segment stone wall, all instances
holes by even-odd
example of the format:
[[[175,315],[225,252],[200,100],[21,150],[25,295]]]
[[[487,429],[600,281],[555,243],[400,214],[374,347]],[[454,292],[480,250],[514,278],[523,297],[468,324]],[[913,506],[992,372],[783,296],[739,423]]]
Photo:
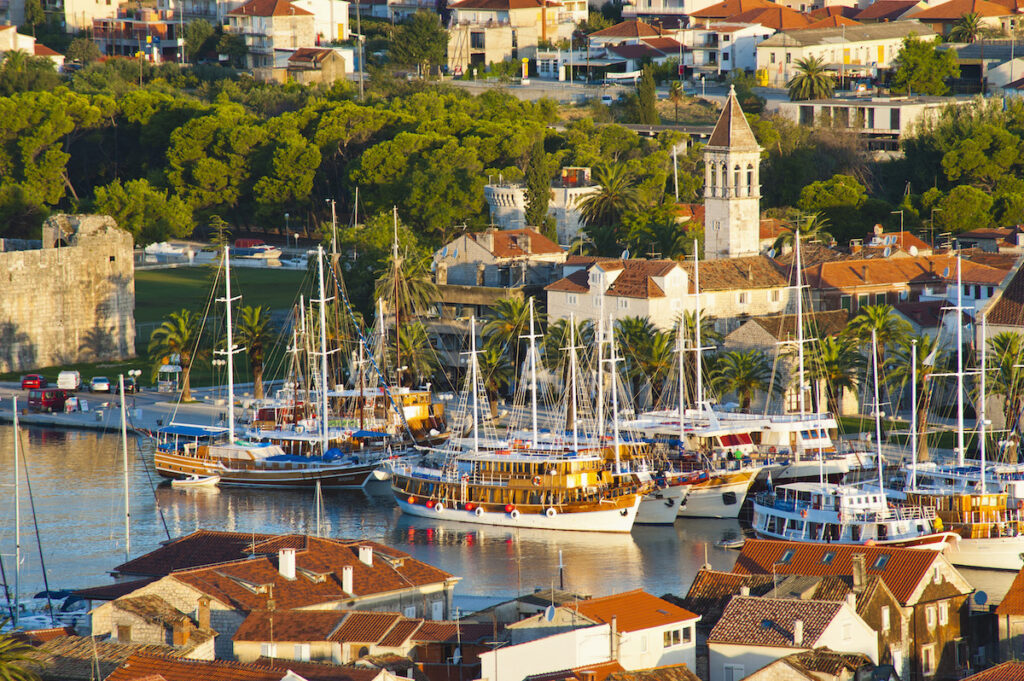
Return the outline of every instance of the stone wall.
[[[135,302],[131,235],[118,228],[112,217],[88,215],[55,215],[47,220],[42,229],[42,249],[0,252],[0,372],[25,370],[71,363],[119,360],[133,357],[135,340],[134,308]]]

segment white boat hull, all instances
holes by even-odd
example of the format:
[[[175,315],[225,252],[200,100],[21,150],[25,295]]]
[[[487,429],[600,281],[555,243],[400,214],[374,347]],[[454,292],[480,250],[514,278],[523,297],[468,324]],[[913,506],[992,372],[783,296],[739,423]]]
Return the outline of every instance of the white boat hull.
[[[636,519],[636,524],[663,524],[668,525],[673,524],[678,516],[678,511],[685,499],[687,488],[681,484],[657,490],[644,496],[640,504]]]
[[[1024,560],[1021,556],[1024,551],[1024,535],[1013,537],[983,538],[962,538],[954,545],[949,546],[945,552],[946,557],[956,566],[989,569],[1019,571],[1024,565]]]
[[[634,506],[622,508],[610,508],[606,510],[558,513],[551,517],[544,514],[521,514],[515,519],[509,513],[477,510],[482,512],[446,508],[439,512],[435,508],[428,508],[422,504],[412,504],[397,494],[396,500],[403,513],[415,516],[441,520],[485,525],[541,529],[598,532],[610,532],[629,533],[636,519],[640,498]]]
[[[756,476],[752,474],[742,479],[738,479],[733,482],[711,485],[702,484],[690,485],[685,497],[685,502],[681,504],[678,513],[678,517],[721,518],[737,518],[748,491],[753,483]]]

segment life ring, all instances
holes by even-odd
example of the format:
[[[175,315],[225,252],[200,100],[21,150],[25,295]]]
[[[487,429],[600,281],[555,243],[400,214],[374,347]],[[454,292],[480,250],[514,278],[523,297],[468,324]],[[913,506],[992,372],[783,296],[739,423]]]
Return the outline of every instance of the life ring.
[[[437,513],[441,513],[444,512],[445,508],[443,504],[439,502],[435,504],[434,509]]]
[[[805,508],[804,510],[802,510],[800,514],[802,518],[807,518],[808,516],[808,512]]]
[[[520,517],[520,513],[517,509],[513,509],[509,514],[511,519],[515,520],[519,518]]]
[[[555,517],[557,513],[557,511],[552,507],[550,507],[546,509],[545,513],[546,517],[551,518]]]
[[[535,486],[540,486],[542,482],[542,479],[538,476],[534,476],[532,480],[532,484]]]
[[[473,511],[477,517],[481,517],[484,513],[484,510],[480,507],[476,507],[477,508]]]

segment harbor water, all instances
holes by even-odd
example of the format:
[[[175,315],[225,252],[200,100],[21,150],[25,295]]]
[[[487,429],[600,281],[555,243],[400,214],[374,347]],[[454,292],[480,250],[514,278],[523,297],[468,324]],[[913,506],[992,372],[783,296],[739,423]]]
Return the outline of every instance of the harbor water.
[[[637,588],[656,594],[685,594],[697,570],[706,562],[721,570],[731,569],[738,552],[716,547],[716,542],[740,536],[740,524],[734,520],[679,519],[674,526],[636,526],[630,534],[536,531],[480,526],[403,516],[395,505],[387,483],[371,482],[365,491],[324,491],[320,528],[325,537],[368,539],[392,546],[462,578],[456,589],[456,604],[464,613],[522,593],[553,586],[597,596]],[[22,595],[31,595],[44,588],[40,547],[50,588],[76,588],[110,583],[109,570],[125,561],[124,462],[119,434],[22,427],[20,440],[28,475],[20,475],[21,511]],[[269,533],[315,533],[318,525],[314,492],[246,489],[175,489],[160,480],[131,437],[127,467],[130,522],[130,555],[134,557],[158,547],[161,541],[200,529]],[[9,582],[13,578],[15,537],[13,427],[0,425],[0,549]],[[1009,572],[964,571],[965,576],[988,596],[988,604],[998,603],[1014,578]]]

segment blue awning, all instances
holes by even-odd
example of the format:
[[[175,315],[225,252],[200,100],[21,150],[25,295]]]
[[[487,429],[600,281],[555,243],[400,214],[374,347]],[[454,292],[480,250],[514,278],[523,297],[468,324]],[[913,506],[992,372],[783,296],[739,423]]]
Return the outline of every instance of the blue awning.
[[[366,430],[358,430],[353,433],[353,437],[366,438],[385,438],[389,437],[389,434],[385,432],[372,431]]]
[[[228,432],[227,428],[211,426],[176,424],[171,425],[160,428],[156,432],[160,434],[198,438],[203,437],[213,437],[224,434]]]

